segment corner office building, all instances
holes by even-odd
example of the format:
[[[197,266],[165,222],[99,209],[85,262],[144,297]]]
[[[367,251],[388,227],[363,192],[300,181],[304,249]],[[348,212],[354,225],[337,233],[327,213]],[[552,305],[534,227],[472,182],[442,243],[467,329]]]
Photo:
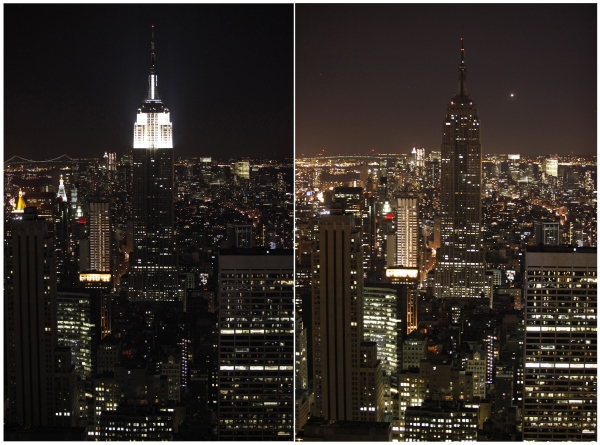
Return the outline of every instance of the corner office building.
[[[179,299],[178,280],[174,252],[173,141],[169,109],[165,107],[158,95],[157,77],[155,65],[154,32],[152,32],[150,73],[148,79],[148,90],[146,98],[137,112],[137,118],[134,128],[133,159],[133,250],[129,263],[129,281],[130,301],[167,301]]]
[[[217,420],[219,440],[294,440],[294,434],[294,277],[293,250],[232,249],[221,251],[218,258],[219,266],[219,361],[218,382],[219,388]]]
[[[597,441],[597,257],[596,248],[570,248],[550,246],[530,246],[526,253],[525,326],[523,414],[523,441]]]

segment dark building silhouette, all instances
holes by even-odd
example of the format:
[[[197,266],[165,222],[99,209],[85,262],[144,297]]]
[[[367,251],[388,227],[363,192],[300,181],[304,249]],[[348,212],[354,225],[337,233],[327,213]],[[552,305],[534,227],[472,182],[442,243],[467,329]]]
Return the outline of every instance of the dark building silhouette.
[[[54,241],[48,230],[49,221],[38,216],[35,207],[29,207],[20,215],[15,215],[6,228],[5,247],[4,317],[5,327],[5,389],[8,402],[5,424],[24,426],[77,426],[76,370],[71,363],[70,348],[59,348],[57,336],[57,316],[56,275]]]
[[[477,107],[468,95],[466,80],[466,70],[463,41],[461,37],[461,59],[459,70],[458,90],[447,108],[441,148],[441,197],[440,201],[441,243],[436,255],[436,266],[435,281],[437,297],[480,297],[485,288],[485,275],[484,256],[481,250],[481,222],[482,212],[481,189],[481,158],[480,123]]]
[[[363,299],[363,268],[360,230],[355,225],[355,217],[350,215],[322,217],[319,227],[318,242],[314,245],[311,259],[313,268],[312,295],[314,349],[313,354],[313,372],[316,415],[331,420],[382,421],[384,414],[381,363],[377,358],[377,343],[364,342]]]

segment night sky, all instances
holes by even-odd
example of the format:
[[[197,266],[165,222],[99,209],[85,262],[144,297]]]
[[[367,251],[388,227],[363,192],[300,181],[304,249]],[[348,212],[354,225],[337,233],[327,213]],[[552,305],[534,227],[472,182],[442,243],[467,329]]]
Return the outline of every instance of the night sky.
[[[296,158],[324,151],[331,153],[363,153],[373,149],[381,153],[409,153],[414,145],[425,147],[426,153],[440,149],[446,107],[457,90],[461,29],[463,25],[468,89],[471,99],[479,106],[483,153],[519,153],[523,155],[568,154],[592,155],[597,153],[597,4],[564,5],[552,4],[455,5],[451,4],[321,5],[296,4]]]
[[[146,94],[149,69],[151,24],[156,26],[155,36],[159,95],[171,112],[174,135],[175,156],[209,156],[220,159],[243,156],[293,157],[293,5],[93,5],[14,5],[4,4],[4,160],[16,154],[34,160],[50,159],[65,154],[74,157],[101,157],[105,151],[123,154],[131,150],[136,112]]]

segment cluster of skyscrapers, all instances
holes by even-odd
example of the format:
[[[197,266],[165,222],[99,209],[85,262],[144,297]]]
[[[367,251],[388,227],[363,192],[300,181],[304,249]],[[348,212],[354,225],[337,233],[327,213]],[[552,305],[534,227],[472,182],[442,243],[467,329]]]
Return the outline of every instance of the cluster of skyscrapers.
[[[467,91],[464,45],[461,40],[458,87],[446,110],[439,161],[436,234],[424,233],[422,206],[430,196],[410,186],[390,188],[395,168],[382,166],[376,177],[366,167],[360,185],[319,188],[311,178],[310,208],[296,204],[296,249],[280,248],[274,235],[256,248],[252,224],[228,221],[224,236],[205,252],[214,262],[205,268],[180,268],[182,254],[176,247],[174,144],[170,112],[159,97],[153,28],[147,94],[137,111],[130,168],[130,217],[121,248],[115,249],[114,202],[94,200],[82,212],[74,184],[67,193],[62,177],[54,198],[18,195],[6,208],[4,280],[5,438],[35,438],[121,440],[170,440],[190,427],[189,413],[200,400],[214,430],[199,437],[226,440],[340,440],[361,436],[370,440],[453,441],[520,437],[524,440],[597,440],[597,270],[595,241],[581,247],[561,243],[559,222],[540,220],[532,224],[531,242],[522,252],[522,288],[508,285],[501,291],[486,263],[483,235],[484,217],[481,132],[478,110]],[[169,321],[154,322],[168,304],[188,313],[214,316],[214,324],[188,326]],[[117,323],[126,324],[127,304],[141,323],[144,348],[125,348],[126,326],[115,336]],[[235,162],[235,181],[242,185],[253,178],[249,161]],[[407,175],[426,170],[423,149],[414,150]],[[189,351],[206,340],[210,352],[203,357],[205,367],[190,368],[199,359]],[[116,174],[115,159],[106,159],[106,175]],[[214,284],[213,294],[198,284],[202,277]],[[154,349],[162,349],[163,359],[150,361]],[[170,330],[174,339],[170,344],[159,336]],[[136,355],[148,360],[141,364],[126,361]],[[433,250],[424,238],[435,240]],[[546,174],[556,176],[550,164]]]

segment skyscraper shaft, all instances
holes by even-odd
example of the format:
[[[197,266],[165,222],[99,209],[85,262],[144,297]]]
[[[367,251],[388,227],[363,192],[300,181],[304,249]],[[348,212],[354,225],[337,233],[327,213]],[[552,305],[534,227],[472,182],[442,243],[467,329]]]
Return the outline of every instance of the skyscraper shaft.
[[[440,208],[441,230],[441,244],[436,255],[436,297],[479,297],[484,290],[485,272],[483,253],[481,249],[481,148],[480,125],[478,109],[468,95],[466,83],[466,69],[463,46],[461,37],[461,61],[459,67],[458,89],[447,108],[441,148],[441,193]]]
[[[173,141],[169,109],[165,107],[158,95],[158,85],[155,64],[156,60],[153,25],[151,47],[151,63],[147,96],[137,112],[137,118],[134,128],[133,157],[133,234],[134,246],[129,265],[129,277],[130,299],[135,300],[165,301],[178,299],[177,278],[174,252]]]

